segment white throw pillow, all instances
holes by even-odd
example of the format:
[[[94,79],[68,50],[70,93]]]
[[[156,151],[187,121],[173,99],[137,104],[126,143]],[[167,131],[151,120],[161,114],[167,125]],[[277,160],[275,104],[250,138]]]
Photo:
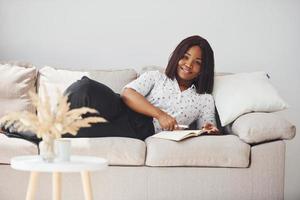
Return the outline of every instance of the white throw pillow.
[[[85,76],[102,83],[109,87],[115,92],[119,93],[124,85],[128,84],[131,81],[135,79],[137,75],[134,69],[122,69],[116,70],[118,69],[108,70],[94,70],[76,71],[60,69],[56,69],[52,67],[46,66],[39,70],[38,83],[38,93],[40,97],[44,97],[44,90],[42,86],[43,84],[46,88],[50,99],[50,104],[53,109],[57,102],[57,88],[63,93],[71,84]]]
[[[216,76],[214,85],[213,94],[215,101],[216,106],[220,119],[222,126],[225,126],[232,122],[241,115],[247,113],[256,111],[257,112],[273,112],[281,110],[286,109],[288,106],[279,95],[275,88],[271,85],[265,72],[253,72],[251,73],[240,73],[231,75],[221,76]]]
[[[62,93],[74,82],[81,79],[84,76],[89,76],[88,72],[79,71],[75,71],[58,69],[53,68],[53,67],[46,66],[39,70],[38,79],[38,83],[37,88],[40,98],[44,98],[44,87],[46,88],[50,101],[51,108],[54,108],[57,103],[58,99],[57,98],[57,89]]]

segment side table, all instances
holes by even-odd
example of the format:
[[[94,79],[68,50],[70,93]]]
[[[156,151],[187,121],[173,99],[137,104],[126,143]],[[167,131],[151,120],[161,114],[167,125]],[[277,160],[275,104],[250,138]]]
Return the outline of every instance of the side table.
[[[23,156],[13,157],[11,160],[11,167],[16,170],[31,171],[29,183],[26,196],[26,200],[33,200],[35,197],[36,185],[39,173],[40,172],[52,172],[52,177],[53,185],[52,192],[54,200],[61,200],[61,173],[80,172],[81,174],[82,181],[85,199],[87,200],[91,200],[93,199],[91,183],[90,176],[90,171],[93,171],[105,169],[108,165],[107,160],[102,158],[91,156],[71,156],[70,161],[66,162],[61,162],[55,161],[51,163],[44,162],[40,156],[36,155],[37,156]]]

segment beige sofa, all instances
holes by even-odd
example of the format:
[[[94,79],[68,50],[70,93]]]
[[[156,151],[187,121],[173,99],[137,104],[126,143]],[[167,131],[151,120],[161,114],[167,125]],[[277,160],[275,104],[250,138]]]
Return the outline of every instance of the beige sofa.
[[[273,113],[260,113],[256,112],[242,115],[226,128],[229,134],[214,136],[203,136],[185,140],[179,143],[150,137],[143,141],[135,139],[114,137],[100,138],[72,138],[72,154],[101,156],[108,159],[109,165],[107,170],[92,173],[92,185],[95,199],[116,200],[184,200],[209,199],[236,200],[265,200],[284,199],[285,139],[292,139],[295,134],[295,127],[280,116]],[[0,117],[7,111],[28,109],[34,111],[29,105],[27,92],[34,89],[43,94],[41,84],[45,85],[50,94],[52,103],[55,103],[55,88],[57,87],[63,90],[75,80],[85,75],[107,84],[117,92],[128,82],[136,78],[138,74],[133,70],[116,70],[106,71],[102,70],[78,71],[57,70],[50,67],[45,67],[38,70],[32,66],[18,64],[20,66],[0,65]],[[22,155],[38,155],[38,149],[35,144],[21,138],[12,138],[0,133],[0,199],[7,200],[24,199],[30,173],[13,170],[10,166],[10,159],[15,156]],[[62,183],[62,193],[63,199],[83,199],[83,193],[79,174],[63,174]],[[37,199],[51,199],[51,174],[43,173],[40,178],[38,184]]]

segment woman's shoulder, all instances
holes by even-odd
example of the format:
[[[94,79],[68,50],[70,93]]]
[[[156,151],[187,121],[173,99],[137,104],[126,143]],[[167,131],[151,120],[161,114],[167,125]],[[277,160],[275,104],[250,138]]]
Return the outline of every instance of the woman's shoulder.
[[[166,76],[166,75],[158,70],[150,70],[152,71],[147,71],[140,75],[148,78],[151,78],[157,80],[163,78],[167,77]]]

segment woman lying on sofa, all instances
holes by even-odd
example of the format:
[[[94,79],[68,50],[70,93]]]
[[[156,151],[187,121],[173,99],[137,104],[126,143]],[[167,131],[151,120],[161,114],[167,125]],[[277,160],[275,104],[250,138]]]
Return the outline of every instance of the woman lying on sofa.
[[[149,136],[162,130],[173,130],[180,129],[181,125],[188,125],[197,119],[201,126],[210,133],[217,133],[214,101],[211,95],[214,81],[214,60],[213,51],[208,42],[203,38],[199,36],[192,36],[185,39],[176,47],[169,60],[165,73],[157,71],[150,71],[143,74],[138,78],[125,86],[122,91],[121,95],[115,93],[108,87],[85,76],[68,87],[65,93],[69,94],[69,100],[71,104],[71,108],[78,108],[84,106],[94,108],[99,111],[100,116],[106,118],[109,122],[94,124],[88,128],[81,128],[75,137],[110,137],[114,136],[135,138],[143,140]],[[70,134],[66,137],[72,137]]]

